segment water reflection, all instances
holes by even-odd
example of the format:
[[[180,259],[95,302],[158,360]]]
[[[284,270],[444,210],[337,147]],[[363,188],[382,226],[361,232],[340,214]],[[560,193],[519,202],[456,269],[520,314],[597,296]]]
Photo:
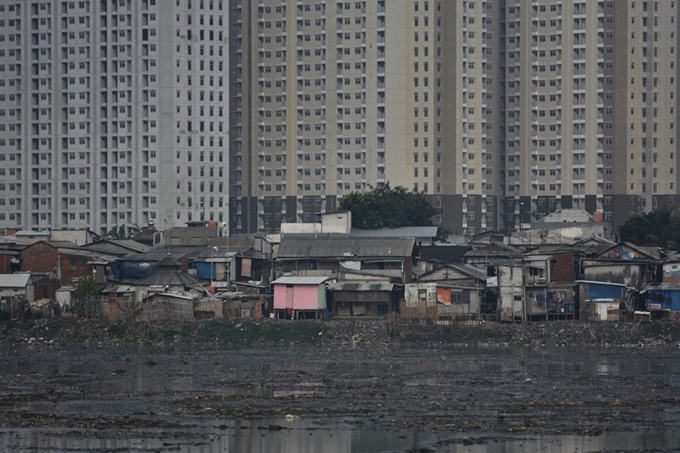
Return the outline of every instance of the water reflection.
[[[117,437],[101,432],[97,437],[73,433],[68,431],[23,429],[0,431],[0,450],[18,452],[72,452],[77,451],[100,452],[109,451],[154,452],[164,451],[214,453],[238,452],[248,453],[311,452],[336,453],[359,453],[420,451],[435,453],[510,453],[539,452],[543,453],[619,451],[644,451],[677,450],[680,446],[680,436],[673,432],[609,433],[592,436],[566,435],[529,435],[519,436],[497,435],[478,435],[470,438],[464,435],[424,433],[399,430],[393,431],[377,431],[354,429],[340,419],[333,423],[333,428],[320,427],[312,422],[303,420],[290,421],[274,419],[254,422],[227,422],[220,420],[211,421],[207,426],[192,429],[193,436],[174,437],[161,432],[138,436]]]
[[[424,396],[433,400],[444,395],[454,402],[481,388],[499,389],[497,395],[505,399],[535,394],[540,401],[554,402],[551,398],[566,390],[572,400],[608,401],[618,397],[617,384],[635,377],[675,389],[680,385],[680,351],[670,350],[651,354],[646,351],[597,351],[547,350],[528,348],[471,348],[425,349],[395,354],[386,361],[386,350],[353,351],[305,349],[293,353],[271,349],[238,351],[219,349],[209,350],[89,351],[81,356],[75,350],[37,349],[31,361],[13,359],[12,352],[0,352],[0,375],[8,384],[0,394],[33,390],[22,381],[28,374],[41,376],[28,381],[40,383],[39,395],[48,387],[53,391],[70,390],[69,398],[50,406],[40,401],[17,402],[14,409],[50,413],[63,417],[121,417],[130,413],[141,418],[170,418],[184,427],[167,432],[146,428],[59,430],[47,428],[0,430],[0,451],[63,452],[83,451],[276,452],[316,452],[343,453],[423,451],[488,453],[647,450],[680,450],[680,440],[671,427],[663,431],[641,431],[588,436],[570,435],[509,435],[505,433],[478,433],[483,429],[501,428],[477,428],[474,435],[396,430],[367,430],[368,421],[357,419],[267,419],[254,421],[238,419],[215,419],[179,415],[184,408],[200,409],[213,395],[273,399],[299,403],[335,389],[331,395],[351,400],[360,386],[367,388],[362,395],[371,398],[387,388],[399,403],[420,403]],[[510,426],[533,416],[529,413],[516,414],[514,405],[472,405],[464,410],[454,405],[441,409],[441,414],[460,413],[484,426],[484,420],[503,415]],[[546,410],[539,413],[551,418],[559,416],[568,422],[580,427],[581,415]],[[196,407],[181,402],[196,396],[204,397]],[[313,410],[330,403],[320,398],[318,403],[307,406]],[[412,408],[392,404],[413,418]],[[629,424],[635,423],[636,412],[628,412]],[[609,417],[606,407],[598,414]],[[595,382],[582,378],[597,376]],[[383,389],[376,383],[389,382]],[[387,424],[374,424],[370,426],[396,426]]]

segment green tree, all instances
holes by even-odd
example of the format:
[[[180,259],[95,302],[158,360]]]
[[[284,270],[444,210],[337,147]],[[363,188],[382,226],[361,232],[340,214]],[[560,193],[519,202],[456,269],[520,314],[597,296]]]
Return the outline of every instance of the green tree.
[[[619,229],[619,236],[621,241],[633,243],[642,246],[651,246],[660,247],[668,249],[679,250],[678,245],[680,242],[680,219],[674,209],[665,207],[643,214],[633,216],[624,224]]]
[[[123,225],[115,225],[110,231],[106,233],[106,237],[117,239],[129,239],[140,231],[139,227],[135,225]]]
[[[105,288],[105,285],[97,283],[93,277],[89,276],[80,280],[76,291],[77,297],[76,304],[73,311],[79,316],[89,317],[95,314],[96,310],[95,309],[96,305],[93,299],[97,295]]]
[[[393,188],[388,183],[373,187],[369,191],[364,193],[354,192],[343,198],[339,207],[343,210],[348,210],[352,212],[352,226],[361,229],[395,228],[409,226],[433,226],[432,219],[439,211],[432,206],[425,192],[414,192],[400,186]]]

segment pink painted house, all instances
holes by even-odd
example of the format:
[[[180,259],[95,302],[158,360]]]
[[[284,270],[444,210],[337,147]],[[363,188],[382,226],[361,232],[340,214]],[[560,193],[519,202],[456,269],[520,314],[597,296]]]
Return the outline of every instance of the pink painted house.
[[[290,277],[282,277],[272,282],[274,289],[274,310],[277,316],[294,319],[306,318],[312,315],[315,318],[323,313],[326,309],[326,287],[325,283],[329,277]]]

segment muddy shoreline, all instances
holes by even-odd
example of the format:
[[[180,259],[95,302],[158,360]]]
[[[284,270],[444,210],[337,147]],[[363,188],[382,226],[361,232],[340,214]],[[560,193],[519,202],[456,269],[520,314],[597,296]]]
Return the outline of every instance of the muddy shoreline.
[[[476,325],[454,325],[448,326],[392,324],[382,319],[364,320],[298,321],[270,320],[223,320],[184,322],[124,323],[109,323],[104,321],[64,317],[55,319],[38,319],[22,322],[0,321],[0,345],[41,344],[54,344],[64,346],[172,346],[191,345],[278,346],[295,344],[314,345],[369,345],[376,346],[479,345],[557,347],[575,348],[588,347],[680,347],[680,323],[659,321],[650,323],[619,322],[595,323],[564,321],[518,324],[483,323]]]

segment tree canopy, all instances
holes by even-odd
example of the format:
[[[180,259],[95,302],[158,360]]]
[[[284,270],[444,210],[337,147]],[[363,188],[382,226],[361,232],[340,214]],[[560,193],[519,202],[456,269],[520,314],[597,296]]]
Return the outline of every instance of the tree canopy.
[[[393,228],[411,226],[433,226],[432,217],[439,212],[433,207],[424,192],[414,192],[400,186],[392,188],[388,183],[374,187],[369,191],[364,193],[354,192],[343,198],[338,206],[343,210],[348,210],[352,212],[352,228],[368,229]]]
[[[633,216],[624,224],[620,226],[619,231],[620,241],[629,242],[642,246],[651,246],[662,247],[666,249],[679,250],[678,245],[680,242],[680,218],[672,208],[662,207],[662,208],[643,214]]]
[[[116,239],[129,239],[136,234],[141,230],[135,225],[127,225],[123,224],[121,225],[115,225],[110,231],[106,233],[105,237]]]

